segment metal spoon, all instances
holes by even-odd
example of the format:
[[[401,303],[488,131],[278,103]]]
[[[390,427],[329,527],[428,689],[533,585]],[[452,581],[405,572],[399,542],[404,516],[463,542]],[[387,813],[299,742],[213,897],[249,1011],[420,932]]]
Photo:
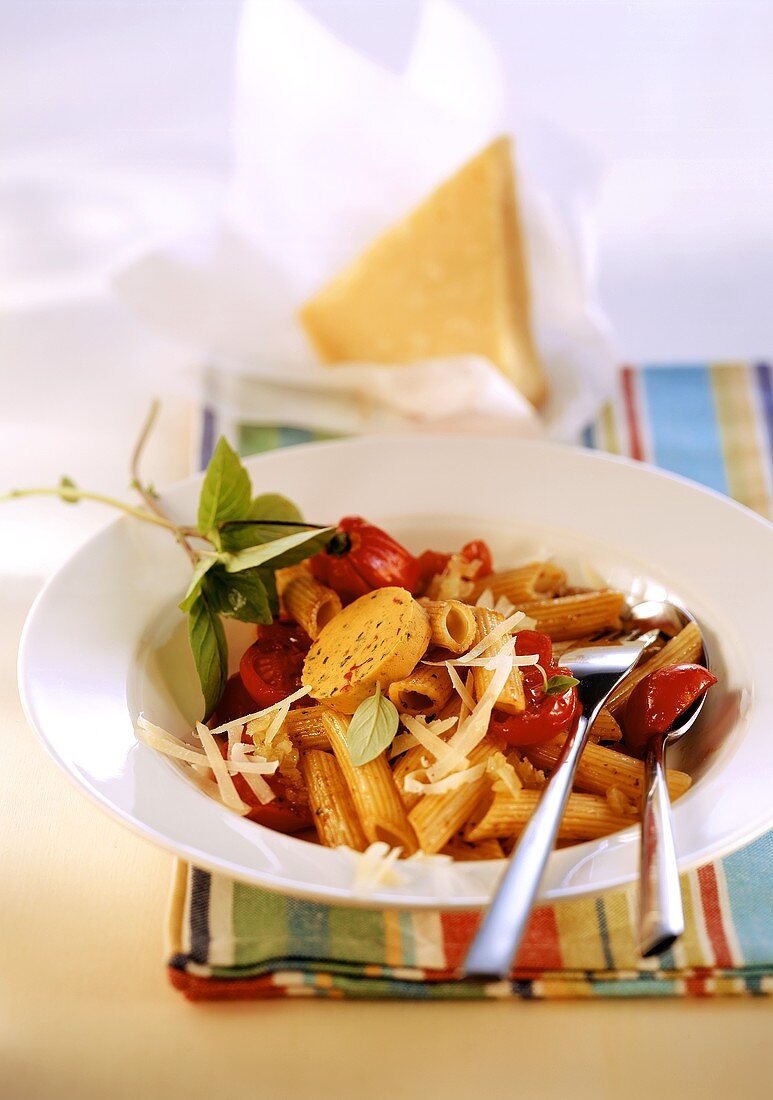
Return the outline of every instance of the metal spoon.
[[[640,885],[638,933],[640,952],[643,957],[659,954],[668,949],[684,931],[685,923],[674,840],[670,801],[665,775],[665,750],[691,728],[701,711],[705,700],[705,693],[679,718],[677,724],[665,733],[654,736],[647,745],[644,760],[645,775],[640,846]],[[630,624],[657,628],[672,637],[690,622],[698,623],[685,608],[665,601],[648,601],[632,607],[628,620]],[[701,635],[703,650],[700,662],[709,667],[705,641]]]
[[[579,760],[585,746],[591,726],[612,691],[634,667],[644,651],[659,635],[656,629],[634,638],[624,639],[620,645],[578,648],[562,655],[561,661],[579,681],[578,691],[584,710],[575,728],[568,734],[561,754],[532,816],[512,853],[509,864],[470,948],[462,969],[463,975],[506,978],[521,941],[543,876],[546,863],[554,845]]]

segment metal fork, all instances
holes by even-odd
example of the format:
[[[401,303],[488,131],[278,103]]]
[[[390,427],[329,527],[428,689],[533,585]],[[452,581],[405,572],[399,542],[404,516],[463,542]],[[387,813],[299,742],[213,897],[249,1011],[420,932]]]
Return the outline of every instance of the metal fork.
[[[593,723],[611,693],[635,666],[644,651],[658,636],[658,630],[654,629],[613,646],[582,647],[562,654],[561,662],[579,681],[578,690],[583,712],[574,730],[569,733],[560,756],[535,811],[516,845],[494,898],[472,943],[462,968],[462,975],[492,978],[506,978],[521,942],[543,875],[548,858],[554,847],[561,819],[571,790],[575,772]]]

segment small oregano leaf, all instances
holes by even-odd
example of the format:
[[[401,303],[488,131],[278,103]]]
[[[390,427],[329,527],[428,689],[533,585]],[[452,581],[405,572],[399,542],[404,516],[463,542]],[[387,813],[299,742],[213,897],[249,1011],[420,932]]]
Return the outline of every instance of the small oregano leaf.
[[[576,686],[579,682],[575,677],[564,675],[554,675],[547,679],[545,687],[545,694],[550,695],[559,696],[564,694],[570,689]]]
[[[227,643],[223,627],[218,615],[210,605],[209,601],[204,593],[200,593],[193,602],[188,614],[188,635],[205,703],[205,721],[211,714],[221,699],[227,680],[228,658]]]
[[[221,437],[209,462],[201,491],[198,512],[198,530],[203,534],[207,534],[224,521],[244,518],[251,505],[251,484],[249,475],[238,456],[225,439]]]
[[[360,766],[374,759],[389,746],[398,730],[399,718],[397,710],[393,703],[381,693],[380,685],[377,685],[375,694],[364,700],[357,708],[351,720],[347,734],[347,743],[352,762],[356,766]]]

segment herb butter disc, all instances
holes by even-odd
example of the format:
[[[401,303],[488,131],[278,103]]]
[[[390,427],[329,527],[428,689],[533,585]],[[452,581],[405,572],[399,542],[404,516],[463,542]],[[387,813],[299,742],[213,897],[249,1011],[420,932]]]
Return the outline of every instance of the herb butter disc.
[[[303,684],[310,688],[312,697],[346,714],[352,714],[363,700],[374,693],[377,683],[385,692],[393,681],[401,679],[412,671],[426,651],[430,640],[429,617],[407,590],[396,586],[376,590],[356,600],[337,615],[324,627],[308,653],[303,670]]]

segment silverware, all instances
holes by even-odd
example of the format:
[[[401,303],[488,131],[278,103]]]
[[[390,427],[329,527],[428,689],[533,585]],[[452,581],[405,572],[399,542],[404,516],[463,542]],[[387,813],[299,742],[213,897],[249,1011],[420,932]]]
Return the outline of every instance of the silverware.
[[[625,638],[615,646],[585,647],[563,653],[560,661],[579,681],[578,692],[584,710],[574,730],[568,734],[560,756],[535,811],[516,845],[493,900],[473,941],[462,968],[463,975],[493,978],[507,977],[527,924],[572,786],[576,768],[594,721],[612,691],[633,668],[646,648],[657,638],[659,631],[654,629],[634,637]]]
[[[644,759],[645,776],[640,847],[640,883],[638,933],[640,953],[644,957],[662,953],[684,932],[685,924],[675,847],[669,795],[665,775],[665,755],[667,746],[673,744],[691,728],[701,711],[705,700],[705,693],[679,718],[678,724],[665,733],[653,737],[646,747]],[[671,637],[690,622],[697,622],[687,610],[671,602],[650,600],[632,607],[628,621],[632,624],[658,628]],[[702,663],[709,668],[705,639],[701,636],[703,646]]]

